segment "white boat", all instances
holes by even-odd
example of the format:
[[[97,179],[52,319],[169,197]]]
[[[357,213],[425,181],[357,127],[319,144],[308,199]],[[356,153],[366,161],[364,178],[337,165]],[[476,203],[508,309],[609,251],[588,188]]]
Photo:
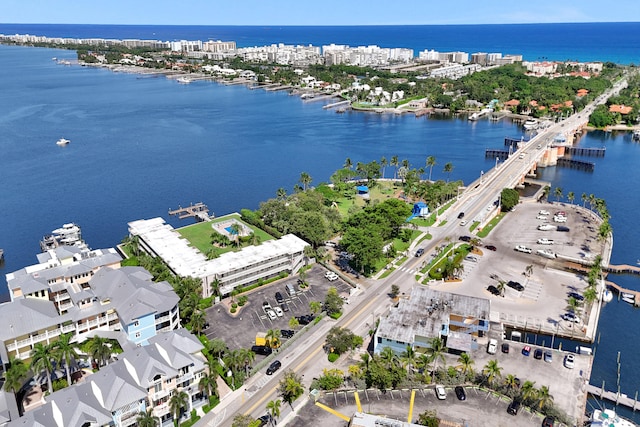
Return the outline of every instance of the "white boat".
[[[537,121],[533,119],[530,119],[526,121],[523,126],[525,130],[533,130],[537,128],[538,127],[538,123]]]
[[[636,427],[635,424],[625,419],[618,416],[613,409],[603,409],[605,410],[596,409],[593,413],[590,420],[591,422],[591,426],[602,427]]]
[[[621,299],[626,302],[633,305],[634,303],[635,305],[635,295],[630,293],[622,292],[621,295]]]
[[[608,289],[606,289],[603,294],[602,298],[604,302],[608,302],[612,301],[613,297],[613,293]]]
[[[70,140],[64,138],[60,138],[56,143],[57,145],[62,146],[66,145],[70,143]]]
[[[82,240],[82,236],[80,227],[74,223],[67,223],[60,228],[53,230],[50,235],[44,236],[40,243],[41,249],[44,252],[50,249],[54,249],[60,246],[74,246],[81,249],[86,249],[87,247],[86,243]]]
[[[191,79],[190,79],[186,77],[180,77],[176,79],[176,81],[183,84],[187,84],[191,83]]]

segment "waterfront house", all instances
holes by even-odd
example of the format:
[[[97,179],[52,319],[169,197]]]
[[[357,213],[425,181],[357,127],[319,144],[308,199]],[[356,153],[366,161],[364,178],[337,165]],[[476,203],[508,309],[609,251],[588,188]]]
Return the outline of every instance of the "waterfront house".
[[[138,413],[151,409],[152,413],[162,425],[168,425],[173,418],[169,406],[170,397],[178,390],[188,393],[186,413],[206,403],[206,398],[198,387],[200,379],[207,372],[206,359],[202,353],[203,346],[196,337],[183,328],[158,335],[150,339],[147,345],[126,350],[118,356],[118,360],[102,368],[97,372],[86,377],[80,382],[44,397],[45,403],[8,424],[12,427],[54,426],[59,427],[92,425],[125,427],[136,425]]]
[[[464,352],[468,353],[478,348],[477,338],[485,336],[489,329],[489,323],[490,301],[486,299],[438,291],[420,286],[414,286],[408,299],[400,299],[398,306],[391,309],[387,317],[381,318],[374,337],[374,353],[380,353],[384,347],[389,347],[397,354],[404,352],[408,346],[418,352],[424,352],[429,346],[430,339],[438,337],[443,339],[449,351],[456,354]]]

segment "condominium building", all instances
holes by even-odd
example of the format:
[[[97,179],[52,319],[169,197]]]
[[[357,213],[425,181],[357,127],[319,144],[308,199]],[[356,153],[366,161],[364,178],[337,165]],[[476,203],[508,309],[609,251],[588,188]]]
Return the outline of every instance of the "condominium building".
[[[399,355],[409,346],[420,353],[430,346],[430,339],[438,337],[443,339],[449,351],[455,353],[470,352],[478,348],[477,338],[484,336],[489,330],[490,301],[486,299],[437,291],[421,286],[414,286],[408,299],[401,299],[397,307],[391,309],[387,317],[381,319],[375,334],[374,347],[374,352],[379,353],[385,347],[389,347]]]
[[[206,402],[206,398],[200,390],[198,384],[203,375],[207,373],[206,360],[202,353],[203,345],[196,337],[183,328],[160,334],[150,338],[147,345],[127,350],[118,355],[118,360],[102,368],[97,372],[88,376],[82,381],[45,397],[45,404],[8,423],[10,427],[71,426],[113,426],[124,427],[136,425],[138,414],[150,409],[153,416],[157,417],[161,425],[168,425],[172,418],[169,401],[178,390],[188,394],[186,413]]]
[[[193,247],[175,230],[160,217],[147,220],[140,220],[128,223],[129,233],[134,236],[138,236],[141,249],[162,259],[176,275],[202,279],[202,297],[209,297],[212,293],[212,284],[216,283],[222,296],[227,295],[237,287],[247,285],[278,276],[282,273],[295,274],[304,264],[304,250],[309,244],[291,233],[278,239],[266,241],[257,246],[250,246],[236,252],[227,252],[209,261],[200,251]]]
[[[57,340],[61,334],[72,333],[79,342],[99,332],[117,332],[113,335],[122,343],[144,344],[159,332],[172,330],[180,327],[178,297],[167,282],[152,283],[152,275],[140,267],[120,267],[121,258],[113,249],[79,252],[73,247],[59,247],[37,256],[42,263],[7,274],[7,279],[12,301],[0,305],[0,317],[6,320],[4,328],[0,328],[0,358],[5,363],[13,357],[28,359],[36,343],[48,344]]]

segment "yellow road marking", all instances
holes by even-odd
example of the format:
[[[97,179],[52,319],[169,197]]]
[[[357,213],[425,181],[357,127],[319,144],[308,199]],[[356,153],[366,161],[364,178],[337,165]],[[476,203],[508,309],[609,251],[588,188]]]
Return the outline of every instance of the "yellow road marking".
[[[318,402],[316,402],[315,405],[323,409],[328,412],[341,418],[346,421],[350,421],[352,419],[351,418],[325,405]]]
[[[409,423],[411,423],[414,405],[415,394],[415,390],[412,390],[411,394],[409,411],[407,421]]]
[[[361,402],[360,401],[358,391],[354,392],[355,402],[356,400],[357,408],[358,412],[362,412]]]

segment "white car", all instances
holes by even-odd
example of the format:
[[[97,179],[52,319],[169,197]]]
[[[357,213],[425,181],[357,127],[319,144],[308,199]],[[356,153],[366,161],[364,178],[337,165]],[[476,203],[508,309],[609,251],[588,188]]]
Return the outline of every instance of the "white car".
[[[541,220],[546,220],[548,219],[547,216],[542,215],[538,215],[537,217],[536,215],[536,219]]]
[[[495,354],[497,351],[497,340],[493,339],[490,339],[487,348],[487,353],[491,354]]]
[[[517,245],[514,249],[517,251],[525,253],[529,253],[530,254],[532,253],[532,249],[522,245]]]
[[[460,226],[464,226],[468,223],[467,222],[466,220],[462,220],[459,224]]]
[[[277,316],[275,312],[271,309],[267,310],[266,309],[266,313],[271,320],[276,320],[277,318]]]
[[[332,273],[332,274],[326,276],[326,278],[330,281],[334,281],[338,279],[338,275],[336,273]]]
[[[559,223],[565,223],[567,222],[567,218],[563,216],[554,216],[553,221]]]
[[[538,215],[550,215],[550,212],[545,210],[540,210],[538,213]]]
[[[554,259],[556,258],[556,254],[552,251],[548,249],[540,249],[535,252],[539,255],[547,258]]]
[[[553,225],[547,224],[542,224],[538,226],[537,229],[543,231],[549,231],[554,229],[555,228]]]
[[[445,400],[446,398],[446,393],[445,388],[441,385],[436,385],[435,390],[436,395],[439,400]]]
[[[554,243],[554,241],[546,238],[541,238],[537,240],[537,243],[543,245],[553,245]]]
[[[573,369],[575,365],[575,361],[574,356],[573,354],[567,354],[564,359],[564,366],[569,369]]]
[[[283,310],[279,307],[277,306],[273,308],[273,310],[278,317],[283,317]]]

